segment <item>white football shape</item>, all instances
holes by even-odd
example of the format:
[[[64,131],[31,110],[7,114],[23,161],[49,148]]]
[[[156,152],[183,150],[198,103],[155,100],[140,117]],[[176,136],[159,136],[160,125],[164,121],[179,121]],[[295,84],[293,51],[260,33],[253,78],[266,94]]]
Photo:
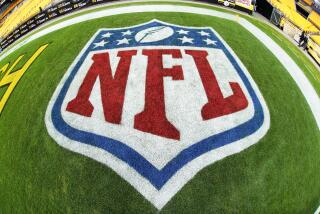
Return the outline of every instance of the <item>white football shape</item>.
[[[155,27],[152,27],[141,31],[136,34],[135,39],[137,42],[142,43],[147,43],[159,41],[163,40],[167,38],[168,38],[174,34],[174,30],[170,27],[164,26],[159,26]]]

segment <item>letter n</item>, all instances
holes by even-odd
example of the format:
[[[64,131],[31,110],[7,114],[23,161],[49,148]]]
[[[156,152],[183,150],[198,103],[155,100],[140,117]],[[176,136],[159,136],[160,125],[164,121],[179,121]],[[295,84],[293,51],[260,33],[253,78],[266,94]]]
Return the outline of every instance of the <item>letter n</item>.
[[[110,61],[109,53],[104,53],[94,54],[92,58],[93,59],[93,63],[89,70],[80,87],[76,97],[68,103],[66,110],[87,117],[91,117],[94,107],[89,99],[94,85],[98,77],[99,78],[101,95],[102,102],[105,120],[110,123],[119,124],[121,123],[122,112],[124,100],[127,81],[132,58],[138,52],[135,50],[131,50],[127,51],[119,51],[117,56],[120,57],[119,63],[116,70],[114,77],[113,77],[111,68]]]

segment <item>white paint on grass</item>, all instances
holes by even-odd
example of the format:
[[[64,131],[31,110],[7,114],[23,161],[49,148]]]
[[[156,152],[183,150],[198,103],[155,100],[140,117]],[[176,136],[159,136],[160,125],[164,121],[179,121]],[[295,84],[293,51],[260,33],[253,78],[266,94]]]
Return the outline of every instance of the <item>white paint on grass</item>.
[[[142,54],[142,49],[158,48],[150,46],[134,48],[138,50],[137,56],[133,57],[126,88],[126,94],[124,102],[121,126],[109,123],[104,120],[101,98],[100,84],[97,80],[89,99],[95,108],[91,117],[85,117],[66,111],[67,105],[77,94],[80,87],[92,63],[91,56],[99,52],[91,53],[87,60],[79,70],[71,84],[62,105],[62,117],[70,126],[80,130],[103,136],[120,141],[132,148],[140,154],[147,160],[160,170],[183,150],[204,139],[217,134],[231,129],[250,120],[254,115],[254,106],[249,94],[243,82],[230,62],[221,50],[213,49],[207,49],[209,54],[208,59],[219,82],[224,97],[230,97],[233,93],[228,82],[236,82],[240,85],[248,100],[249,105],[246,109],[221,117],[205,121],[201,118],[201,109],[208,101],[196,66],[192,57],[186,54],[182,50],[182,59],[173,61],[170,57],[163,57],[165,67],[170,68],[175,65],[182,65],[184,79],[180,81],[174,81],[170,78],[164,78],[164,90],[166,110],[166,115],[168,119],[180,132],[180,140],[171,139],[143,132],[133,128],[135,115],[143,111],[145,103],[145,93],[147,57]],[[112,65],[117,65],[119,59],[117,56],[118,51],[125,49],[116,49],[109,52]],[[183,49],[191,50],[194,49],[199,50],[199,48],[184,47]],[[167,46],[168,50],[173,46]],[[166,48],[164,45],[160,48]]]
[[[253,143],[258,141],[265,133],[269,126],[269,115],[263,128],[259,129],[255,136],[250,136],[246,139],[242,140],[207,153],[200,156],[186,165],[172,177],[166,185],[159,191],[153,187],[150,183],[134,170],[125,163],[105,151],[88,145],[83,145],[80,149],[77,142],[72,141],[59,133],[55,129],[52,125],[50,111],[46,112],[46,124],[50,135],[60,138],[59,142],[67,142],[60,145],[76,152],[84,154],[90,157],[94,155],[97,160],[109,166],[123,177],[159,209],[160,209],[200,170],[204,167],[231,154],[239,152],[248,147]],[[59,23],[33,35],[21,43],[13,47],[0,57],[0,60],[19,48],[30,42],[47,34],[63,28],[80,22],[113,15],[131,13],[156,12],[180,12],[198,14],[219,17],[233,21],[238,20],[240,25],[247,29],[269,49],[279,60],[288,71],[297,84],[304,95],[310,107],[319,127],[320,127],[320,100],[314,89],[301,70],[285,51],[280,48],[274,41],[254,25],[242,18],[238,18],[234,15],[216,11],[210,9],[200,8],[170,4],[164,5],[151,4],[147,5],[142,5],[126,6],[119,8],[107,9],[79,16]],[[54,97],[61,89],[61,83],[56,90]],[[254,88],[259,91],[254,82],[250,80]],[[50,101],[48,109],[52,108],[53,102]],[[65,81],[69,74],[66,74],[62,81]],[[264,110],[268,113],[266,106],[264,105]],[[261,101],[263,96],[258,94]]]
[[[184,80],[176,83],[169,79],[164,80],[166,99],[166,108],[168,119],[178,127],[182,126],[181,133],[182,140],[176,142],[131,129],[135,113],[142,111],[144,103],[144,93],[146,63],[147,59],[141,55],[141,48],[137,47],[139,53],[134,57],[127,84],[126,95],[121,126],[104,123],[101,105],[101,96],[99,92],[99,84],[95,85],[89,100],[97,107],[96,116],[94,112],[92,117],[87,119],[65,111],[68,101],[74,98],[90,66],[91,55],[87,57],[70,86],[62,105],[61,110],[62,117],[71,127],[115,139],[132,148],[139,153],[159,170],[175,157],[183,150],[205,138],[242,124],[253,117],[253,104],[247,89],[228,59],[221,50],[207,49],[210,61],[216,61],[210,63],[212,67],[221,72],[215,72],[224,96],[228,96],[232,94],[228,82],[234,81],[240,84],[249,102],[249,106],[244,110],[210,121],[204,122],[198,119],[201,107],[207,102],[198,74],[192,58],[183,52],[182,59],[176,60],[163,56],[164,67],[171,67],[177,64],[181,64],[184,71]],[[232,50],[215,31],[211,29],[232,55],[249,81],[262,106],[264,117],[263,124],[254,133],[239,140],[203,154],[188,162],[171,177],[159,191],[149,181],[121,160],[102,149],[71,140],[55,129],[51,116],[52,108],[63,86],[76,64],[77,60],[72,64],[55,91],[47,109],[45,122],[49,133],[62,147],[87,156],[109,166],[128,182],[156,207],[160,209],[191,179],[203,168],[223,158],[239,152],[258,142],[267,132],[270,126],[270,115],[266,104],[257,86],[247,70]],[[116,57],[116,51],[109,51],[113,66],[120,60]],[[80,58],[96,36],[95,34],[76,59]],[[190,47],[178,47],[184,49],[194,49]],[[184,118],[185,113],[192,113]],[[223,65],[224,69],[217,69]],[[147,49],[153,47],[142,47]],[[180,97],[175,95],[181,93]]]
[[[168,38],[174,34],[174,30],[170,27],[162,26],[158,26],[156,27],[152,27],[141,31],[136,34],[135,39],[137,42],[144,43],[148,43],[160,41]]]

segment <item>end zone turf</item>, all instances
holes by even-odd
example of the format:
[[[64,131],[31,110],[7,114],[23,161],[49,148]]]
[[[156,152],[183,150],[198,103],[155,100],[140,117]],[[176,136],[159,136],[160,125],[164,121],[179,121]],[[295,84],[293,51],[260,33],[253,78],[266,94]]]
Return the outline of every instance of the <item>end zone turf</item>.
[[[242,18],[238,23],[233,15],[215,11],[212,7],[204,9],[211,14],[199,12],[203,6],[190,3],[171,3],[164,8],[175,12],[160,12],[164,5],[148,3],[144,7],[137,3],[127,8],[119,6],[113,10],[118,12],[111,16],[111,9],[98,11],[66,20],[43,29],[25,40],[22,46],[1,60],[1,66],[14,61],[24,53],[27,60],[43,45],[49,44],[27,70],[13,91],[0,117],[0,170],[5,173],[0,175],[0,202],[5,212],[26,210],[100,212],[155,212],[155,206],[163,212],[234,212],[239,211],[255,213],[270,212],[313,212],[319,203],[319,164],[320,136],[318,124],[319,82],[312,80],[314,89],[296,64],[309,63],[303,59],[292,60],[286,52],[270,39],[270,28],[256,21],[250,22]],[[27,62],[20,59],[14,70]],[[263,118],[261,124],[254,120],[256,115]],[[81,154],[73,153],[58,146],[55,142],[70,150]],[[178,5],[185,7],[185,11],[179,11]],[[255,101],[262,105],[260,113]],[[2,81],[8,69],[3,69]],[[264,131],[256,135],[262,126]],[[229,157],[212,164],[225,156]],[[3,94],[8,88],[1,88]]]

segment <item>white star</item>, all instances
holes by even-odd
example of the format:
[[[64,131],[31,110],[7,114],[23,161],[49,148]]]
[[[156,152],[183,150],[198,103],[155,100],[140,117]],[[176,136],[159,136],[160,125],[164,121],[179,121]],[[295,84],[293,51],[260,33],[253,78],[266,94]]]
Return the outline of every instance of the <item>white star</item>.
[[[117,40],[118,44],[117,45],[125,44],[129,44],[129,42],[131,39],[124,38],[120,40]]]
[[[110,38],[111,34],[112,35],[114,34],[109,32],[104,34],[103,33],[102,38]]]
[[[107,41],[103,40],[97,43],[94,43],[94,48],[100,47],[104,47],[104,45],[108,43]]]
[[[208,38],[206,40],[202,40],[208,44],[206,45],[216,45],[217,41],[214,41]]]
[[[186,31],[182,29],[178,31],[177,32],[181,35],[182,34],[187,35],[189,31]]]
[[[129,30],[128,30],[124,32],[122,32],[122,36],[128,35],[132,35],[133,32]]]
[[[203,31],[197,32],[202,36],[209,36],[210,34],[209,33],[202,30]]]
[[[193,44],[193,41],[194,39],[186,37],[185,35],[183,38],[177,38],[182,41],[182,44],[186,43],[190,43]]]

